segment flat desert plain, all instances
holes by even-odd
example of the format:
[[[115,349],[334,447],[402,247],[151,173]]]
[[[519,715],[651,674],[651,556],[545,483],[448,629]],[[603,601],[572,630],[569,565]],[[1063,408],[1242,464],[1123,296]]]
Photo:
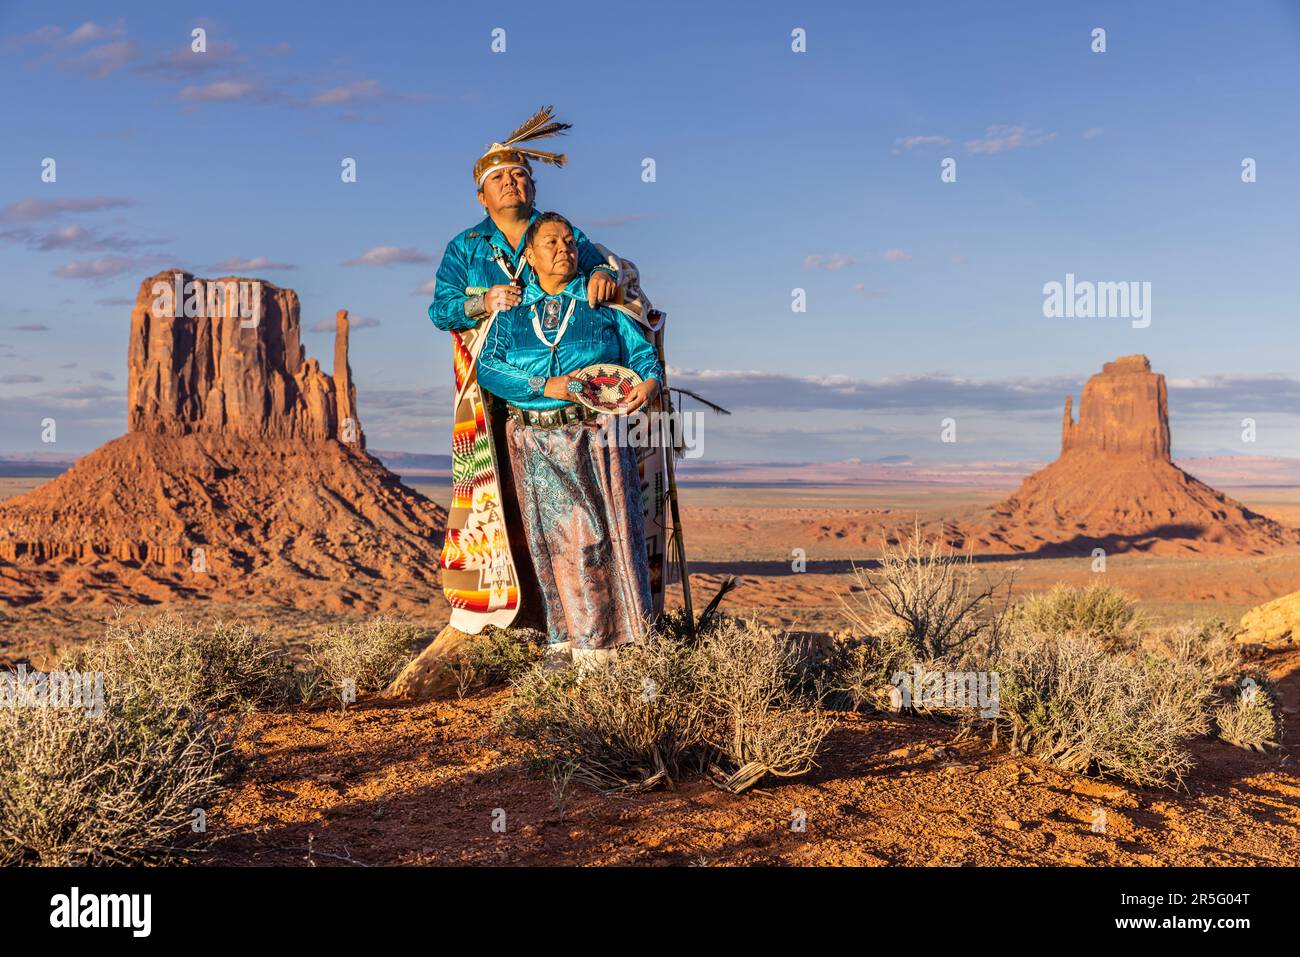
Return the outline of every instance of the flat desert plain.
[[[847,627],[841,603],[855,585],[854,565],[867,566],[880,554],[882,536],[916,524],[933,531],[946,523],[970,521],[1014,489],[1014,484],[982,485],[922,484],[877,485],[737,484],[682,484],[680,495],[694,603],[706,602],[726,576],[738,576],[741,585],[726,600],[727,612],[798,630],[837,632]],[[974,555],[979,571],[995,580],[1009,580],[1015,595],[1045,589],[1060,581],[1079,586],[1102,580],[1136,599],[1149,617],[1160,621],[1212,616],[1235,622],[1249,608],[1300,589],[1300,548],[1251,557],[1184,557],[1125,552],[1107,556],[1103,573],[1094,572],[1090,553],[1074,557]],[[55,646],[97,636],[109,611],[102,607],[13,608],[0,603],[0,663],[26,658],[43,659]],[[338,617],[358,617],[359,612],[336,613],[282,607],[202,601],[177,604],[182,613],[237,614],[255,621],[292,645],[306,639],[318,627]],[[1222,489],[1259,513],[1300,528],[1300,486],[1228,487]],[[445,508],[451,495],[448,480],[417,478],[406,483]],[[408,613],[412,620],[435,628],[445,624],[447,609],[440,594],[432,594],[427,609]],[[36,488],[47,479],[31,477],[0,477],[0,500]],[[680,588],[670,588],[669,606],[680,604]]]
[[[732,796],[699,779],[637,796],[607,796],[576,785],[563,793],[530,768],[520,746],[495,721],[510,691],[493,689],[450,700],[405,704],[365,699],[345,712],[326,704],[250,714],[239,739],[244,769],[210,819],[208,838],[189,859],[211,865],[557,864],[796,865],[1300,865],[1300,788],[1293,735],[1264,755],[1206,738],[1191,743],[1197,767],[1182,790],[1153,790],[1064,772],[960,735],[952,725],[900,715],[839,713],[813,773]],[[680,493],[697,609],[728,574],[743,580],[724,608],[796,630],[833,632],[846,629],[840,602],[853,585],[852,566],[878,556],[881,530],[967,518],[1008,494],[1009,486],[686,485]],[[1015,593],[1102,579],[1132,595],[1154,619],[1220,616],[1233,621],[1255,604],[1300,589],[1300,551],[1249,558],[1160,557],[1131,553],[1108,556],[1104,576],[1091,571],[1091,558],[988,557],[977,564],[992,576],[1014,575]],[[109,607],[0,608],[0,662],[48,665],[63,646],[100,634]],[[340,614],[278,606],[193,602],[177,609],[187,617],[230,616],[252,623],[292,649]],[[1289,642],[1252,656],[1276,681],[1291,728],[1300,712],[1300,649]],[[1224,488],[1264,515],[1300,527],[1300,487]],[[427,608],[404,616],[435,630],[447,621],[441,595],[431,595]],[[414,480],[411,485],[445,506],[448,482]],[[0,494],[11,495],[38,485],[41,479],[4,479]],[[509,808],[509,826],[503,835],[490,827],[495,808]],[[806,570],[795,571],[801,549]]]

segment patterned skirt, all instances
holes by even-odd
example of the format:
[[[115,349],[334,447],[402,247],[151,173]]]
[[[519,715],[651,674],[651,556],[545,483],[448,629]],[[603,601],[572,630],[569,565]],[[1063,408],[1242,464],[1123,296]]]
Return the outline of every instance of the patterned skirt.
[[[506,424],[506,439],[527,542],[542,593],[549,642],[569,642],[575,650],[605,650],[642,639],[653,607],[635,448],[607,441],[618,430],[600,428],[607,416],[593,422],[571,422],[555,429],[540,429],[509,420]]]

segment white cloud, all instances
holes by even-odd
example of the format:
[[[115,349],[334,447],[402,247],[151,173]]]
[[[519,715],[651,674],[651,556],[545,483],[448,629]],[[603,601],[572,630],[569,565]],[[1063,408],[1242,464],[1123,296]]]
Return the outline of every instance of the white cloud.
[[[949,145],[952,141],[949,137],[937,135],[915,135],[896,139],[892,152],[896,155],[921,147],[933,145]]]
[[[805,268],[811,270],[816,269],[832,271],[841,269],[855,264],[855,260],[851,257],[840,254],[835,254],[828,257],[817,255],[810,255],[805,258]]]
[[[433,261],[431,256],[411,247],[379,246],[370,249],[360,256],[342,263],[346,266],[385,266],[395,264],[416,264],[429,263]]]
[[[210,267],[213,271],[230,273],[244,271],[280,271],[297,270],[297,266],[292,264],[272,261],[263,255],[249,258],[231,257]]]
[[[1056,133],[1046,133],[1040,130],[1032,130],[1023,126],[989,125],[983,137],[966,141],[964,145],[966,152],[976,154],[993,154],[1017,148],[1037,146],[1055,139]]]

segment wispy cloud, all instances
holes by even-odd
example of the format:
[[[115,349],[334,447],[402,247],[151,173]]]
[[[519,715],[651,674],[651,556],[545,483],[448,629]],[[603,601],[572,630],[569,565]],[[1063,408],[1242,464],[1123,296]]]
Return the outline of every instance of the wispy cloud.
[[[10,204],[0,210],[0,223],[20,223],[52,218],[67,214],[95,212],[105,209],[130,206],[134,205],[132,201],[124,198],[97,196],[95,197],[71,197],[48,200],[29,199]]]
[[[266,256],[259,256],[249,258],[231,257],[210,267],[213,271],[220,272],[259,271],[287,271],[299,269],[296,265],[280,262],[271,261]]]
[[[39,323],[18,324],[8,328],[18,331],[38,332],[39,331],[49,331],[50,327],[47,325]]]
[[[992,125],[987,127],[985,134],[979,138],[968,140],[964,143],[965,152],[973,154],[994,154],[1014,149],[1041,145],[1054,139],[1057,134],[1029,129],[1024,126]]]
[[[0,240],[24,244],[37,251],[73,250],[86,251],[121,252],[147,246],[164,244],[167,240],[149,239],[133,239],[120,234],[102,235],[81,226],[69,225],[40,232],[27,228],[0,231]]]
[[[269,102],[278,98],[278,94],[265,88],[259,81],[249,78],[219,80],[204,84],[194,84],[183,87],[177,94],[177,100],[181,102],[193,103],[238,102],[242,101]]]
[[[360,256],[344,262],[342,266],[385,266],[395,264],[424,264],[433,262],[432,256],[410,247],[378,246],[367,251]]]
[[[38,51],[34,62],[40,65],[51,65],[61,70],[79,73],[98,79],[111,75],[134,61],[139,51],[138,43],[128,37],[124,22],[120,20],[110,26],[88,21],[70,30],[54,25],[45,26],[7,42],[6,47],[12,49],[25,49]]]
[[[411,295],[418,295],[431,296],[435,293],[436,279],[430,279],[416,288]]]
[[[1083,131],[1081,135],[1083,139],[1087,140],[1099,137],[1104,134],[1104,128],[1100,127],[1091,127]]]
[[[168,261],[168,256],[108,256],[93,260],[71,261],[53,272],[59,278],[78,279],[103,280],[127,273],[139,271],[149,271],[161,263]]]
[[[66,49],[89,43],[111,40],[125,37],[126,31],[124,22],[120,20],[112,25],[102,25],[89,20],[69,32],[57,25],[47,25],[10,41],[8,45],[17,47],[28,46],[42,46],[62,49]]]
[[[370,317],[349,316],[349,328],[354,330],[377,327],[381,325],[380,320]],[[316,333],[334,333],[336,329],[336,318],[322,318],[310,327],[309,331]]]
[[[209,39],[204,52],[195,52],[189,43],[183,44],[164,56],[140,65],[137,69],[140,73],[173,79],[183,80],[244,63],[247,58],[239,54],[237,46],[231,42]]]
[[[912,254],[902,249],[896,248],[892,248],[882,252],[882,258],[886,261],[892,263],[904,262],[912,259]]]
[[[317,107],[327,107],[368,102],[409,103],[426,102],[432,98],[428,94],[416,93],[404,93],[385,90],[377,80],[367,79],[356,81],[324,90],[310,100],[310,105]]]
[[[849,267],[855,264],[856,260],[849,256],[840,254],[834,254],[829,256],[813,255],[806,256],[804,264],[806,269],[813,270],[822,270],[833,271]]]
[[[891,152],[896,155],[910,151],[917,148],[934,145],[948,145],[953,142],[950,138],[938,135],[915,135],[896,139]]]
[[[138,44],[133,40],[121,40],[93,47],[62,62],[61,67],[69,71],[87,74],[98,79],[105,78],[134,61],[138,52]]]

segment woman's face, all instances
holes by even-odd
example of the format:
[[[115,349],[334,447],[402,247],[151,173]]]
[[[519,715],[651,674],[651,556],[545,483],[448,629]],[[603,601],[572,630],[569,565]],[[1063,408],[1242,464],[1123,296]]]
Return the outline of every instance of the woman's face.
[[[569,279],[577,274],[577,246],[571,230],[562,223],[548,222],[541,225],[526,253],[529,263],[540,277]]]

